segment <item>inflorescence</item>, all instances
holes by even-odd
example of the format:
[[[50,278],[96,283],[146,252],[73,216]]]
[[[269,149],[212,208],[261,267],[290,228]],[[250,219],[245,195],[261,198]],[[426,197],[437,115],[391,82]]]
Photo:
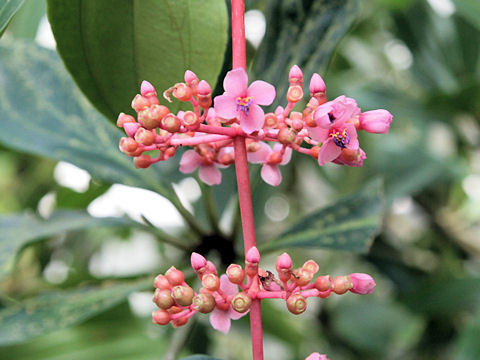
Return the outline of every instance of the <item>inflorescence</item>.
[[[387,133],[393,116],[384,109],[362,112],[355,100],[342,95],[331,101],[327,101],[325,84],[321,76],[315,73],[309,83],[310,98],[301,112],[292,110],[303,98],[303,73],[297,65],[290,68],[286,107],[277,107],[274,113],[265,113],[261,107],[271,105],[276,97],[275,87],[263,81],[255,81],[249,86],[246,72],[240,68],[228,71],[223,83],[225,92],[212,101],[211,86],[204,80],[200,81],[192,71],[185,71],[185,83],[178,83],[164,92],[163,96],[171,103],[171,96],[183,102],[191,102],[192,111],[180,111],[176,114],[171,113],[167,106],[160,105],[155,88],[147,80],[141,83],[141,94],[136,95],[132,102],[132,107],[137,113],[137,118],[123,113],[118,116],[117,125],[125,130],[127,137],[121,138],[119,146],[121,151],[134,158],[136,168],[147,168],[154,163],[173,157],[180,146],[189,146],[194,148],[184,152],[180,162],[180,172],[192,174],[198,167],[200,180],[210,185],[219,184],[221,180],[220,168],[227,167],[235,162],[233,142],[235,136],[245,136],[249,162],[262,165],[261,174],[264,181],[273,186],[280,185],[282,178],[278,165],[285,165],[290,161],[292,150],[312,156],[321,165],[331,162],[341,165],[362,166],[366,155],[359,145],[357,131],[362,130],[372,133]],[[272,148],[268,142],[276,143]]]

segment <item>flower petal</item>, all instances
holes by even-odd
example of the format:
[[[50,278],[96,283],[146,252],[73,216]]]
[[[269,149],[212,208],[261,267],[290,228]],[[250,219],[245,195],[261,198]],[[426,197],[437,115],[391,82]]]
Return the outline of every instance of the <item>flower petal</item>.
[[[274,101],[276,94],[275,87],[265,81],[257,80],[250,85],[247,90],[247,96],[253,97],[253,103],[261,105],[270,105]]]
[[[272,151],[269,145],[263,142],[259,142],[260,147],[257,151],[253,152],[249,152],[247,153],[247,157],[249,162],[255,164],[264,163],[266,162],[268,157]]]
[[[222,118],[227,119],[232,119],[238,116],[236,105],[236,98],[229,95],[223,95],[215,97],[214,101],[214,105],[215,115]]]
[[[248,78],[247,74],[243,68],[237,68],[228,72],[224,80],[223,84],[225,93],[234,98],[239,97],[245,97],[247,92]]]
[[[317,127],[307,127],[307,128],[309,134],[312,139],[321,142],[325,142],[329,137],[329,135],[330,129],[323,128],[319,126],[315,126]]]
[[[279,164],[282,165],[282,166],[288,164],[290,162],[292,154],[292,149],[289,147],[287,147],[283,156],[282,162]]]
[[[221,180],[222,176],[220,170],[214,165],[210,165],[206,166],[201,166],[199,172],[199,179],[208,185],[217,185],[221,183]]]
[[[341,148],[335,144],[331,138],[324,142],[319,151],[318,160],[319,165],[322,166],[329,162],[333,161],[335,159],[339,156],[341,152]]]
[[[357,150],[359,148],[359,144],[358,137],[355,126],[353,124],[349,123],[348,123],[344,125],[347,129],[347,132],[350,138],[350,140],[346,147],[349,149],[353,150]]]
[[[264,181],[268,184],[272,186],[277,186],[281,183],[282,179],[282,176],[280,171],[277,165],[272,165],[264,164],[262,167],[261,172],[261,176]]]
[[[228,311],[229,317],[233,320],[237,320],[246,315],[249,311],[249,310],[243,313],[238,312],[236,311],[231,307],[229,307]]]
[[[228,333],[231,325],[231,322],[229,314],[227,311],[223,311],[216,308],[217,309],[214,309],[209,318],[210,323],[214,329],[215,329],[224,333]]]
[[[228,277],[224,274],[220,276],[220,288],[225,294],[230,295],[234,295],[238,293],[238,289],[237,285],[234,284],[229,281]]]
[[[198,154],[193,150],[187,150],[183,155],[180,162],[180,171],[183,173],[191,173],[197,169],[200,165],[202,159],[200,155]]]
[[[264,112],[257,104],[251,104],[249,111],[249,115],[245,117],[241,117],[240,121],[240,125],[243,130],[248,134],[250,134],[261,129],[263,127],[265,119]]]

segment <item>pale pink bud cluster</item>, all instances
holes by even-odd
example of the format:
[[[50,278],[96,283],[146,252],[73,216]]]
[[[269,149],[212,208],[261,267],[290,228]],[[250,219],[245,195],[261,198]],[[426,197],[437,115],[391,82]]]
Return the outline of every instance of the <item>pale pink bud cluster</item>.
[[[233,137],[242,136],[247,140],[248,162],[262,165],[261,176],[264,181],[273,186],[279,185],[283,179],[279,168],[289,162],[293,150],[312,156],[321,166],[330,163],[351,166],[362,166],[366,156],[359,144],[357,132],[361,130],[372,133],[387,133],[393,116],[384,109],[361,112],[355,100],[342,95],[332,100],[327,99],[325,82],[319,74],[314,73],[309,82],[310,97],[305,108],[298,108],[304,96],[304,76],[299,66],[293,65],[288,74],[288,87],[285,107],[278,106],[275,112],[265,113],[262,107],[272,104],[276,96],[275,87],[263,81],[255,81],[249,85],[246,72],[239,68],[228,72],[223,82],[225,93],[212,100],[212,89],[207,81],[199,79],[196,74],[189,70],[185,71],[184,82],[178,83],[163,92],[163,97],[170,103],[174,99],[191,104],[193,110],[171,113],[167,106],[161,105],[154,86],[146,81],[142,82],[140,92],[132,101],[132,108],[137,112],[137,117],[121,113],[116,124],[124,130],[127,136],[121,139],[119,146],[121,151],[134,158],[136,168],[146,168],[154,163],[172,158],[180,146],[188,146],[193,148],[183,153],[180,163],[180,172],[191,173],[197,170],[202,181],[210,185],[220,184],[222,176],[220,169],[230,166],[235,160]]]

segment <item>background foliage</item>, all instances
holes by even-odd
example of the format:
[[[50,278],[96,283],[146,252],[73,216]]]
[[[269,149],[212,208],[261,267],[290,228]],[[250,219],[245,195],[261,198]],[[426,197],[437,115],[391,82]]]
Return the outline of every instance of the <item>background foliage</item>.
[[[2,359],[112,359],[211,359],[193,354],[206,354],[223,359],[249,359],[250,353],[247,319],[235,322],[228,337],[214,331],[202,315],[181,330],[150,325],[151,278],[171,265],[188,269],[188,252],[200,251],[223,267],[241,258],[242,249],[232,168],[225,171],[222,185],[210,189],[178,173],[178,158],[141,172],[116,149],[121,132],[110,122],[119,111],[126,111],[140,81],[146,77],[162,90],[181,80],[186,67],[213,83],[231,67],[228,37],[228,5],[220,0],[196,1],[126,1],[112,9],[112,1],[46,1],[24,1],[2,0],[0,6],[0,172],[0,341]],[[480,215],[480,6],[476,0],[385,0],[365,1],[343,0],[247,1],[247,9],[263,12],[268,25],[261,45],[249,44],[249,71],[253,77],[268,80],[285,91],[288,68],[297,62],[307,73],[320,72],[326,81],[329,99],[343,93],[356,99],[362,109],[386,108],[394,114],[394,124],[388,136],[360,138],[368,157],[363,168],[345,168],[332,165],[320,169],[313,160],[298,155],[284,171],[284,184],[274,189],[258,180],[258,169],[252,168],[255,213],[260,247],[264,248],[264,266],[269,269],[282,249],[291,249],[296,265],[310,257],[320,263],[322,273],[371,272],[377,280],[377,291],[370,297],[347,296],[309,303],[308,312],[295,317],[273,301],[264,302],[264,322],[267,359],[301,359],[313,351],[327,353],[331,359],[478,359],[480,326]],[[64,165],[63,160],[88,171],[92,177],[85,189],[72,189],[59,174]],[[37,45],[48,13],[60,54]],[[98,218],[95,208],[110,195],[121,192],[121,200],[107,218]],[[114,184],[136,186],[153,192],[142,193]]]

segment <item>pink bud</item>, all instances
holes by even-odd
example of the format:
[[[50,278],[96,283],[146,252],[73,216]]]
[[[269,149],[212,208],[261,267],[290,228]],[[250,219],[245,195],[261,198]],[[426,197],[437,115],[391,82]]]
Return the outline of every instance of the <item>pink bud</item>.
[[[306,298],[300,294],[292,294],[287,300],[287,307],[290,312],[297,315],[303,313],[306,309],[307,305]]]
[[[207,95],[211,95],[211,88],[208,82],[204,80],[203,80],[199,82],[197,89],[198,94],[206,96]]]
[[[159,325],[166,325],[169,323],[170,319],[170,315],[167,311],[163,310],[159,310],[152,313],[152,322]]]
[[[329,360],[326,355],[322,354],[320,354],[317,352],[315,352],[308,356],[305,360]]]
[[[238,312],[243,313],[247,312],[250,308],[252,301],[251,297],[245,292],[242,292],[238,293],[232,298],[231,303],[233,309]]]
[[[353,285],[350,291],[357,294],[369,294],[373,292],[376,284],[374,280],[370,275],[362,273],[354,273],[349,275],[352,285]]]
[[[183,272],[179,270],[172,266],[172,267],[169,268],[165,274],[165,276],[171,285],[173,286],[182,284],[184,281],[184,276]]]
[[[216,274],[210,273],[211,274],[207,274],[202,277],[202,285],[207,289],[210,291],[217,291],[220,287],[220,280]]]
[[[130,115],[128,115],[122,112],[123,113],[120,113],[117,119],[117,126],[123,128],[123,127],[125,123],[135,123],[136,121],[134,117]]]
[[[208,272],[213,274],[217,274],[217,270],[215,265],[210,261],[207,261],[207,266]]]
[[[159,289],[170,289],[171,287],[171,285],[168,280],[164,275],[159,275],[155,278],[154,282],[154,286]]]
[[[246,261],[250,263],[251,264],[258,264],[260,261],[260,254],[258,250],[255,246],[253,246],[247,251],[246,256]]]
[[[147,168],[152,164],[152,160],[150,156],[148,155],[141,155],[137,157],[135,157],[134,162],[134,166],[137,168]]]
[[[326,91],[326,87],[324,81],[320,75],[316,73],[315,72],[312,76],[309,87],[310,92],[312,95],[319,93],[323,93]]]
[[[146,146],[152,145],[154,143],[155,139],[155,135],[156,134],[151,131],[144,128],[139,128],[136,133],[134,137],[137,142]]]
[[[352,284],[349,277],[345,276],[338,276],[334,278],[333,283],[333,290],[335,293],[340,295],[345,293],[352,288]]]
[[[379,110],[374,110],[361,113],[359,118],[360,124],[360,129],[364,130],[370,133],[387,133],[390,127],[392,120],[392,114],[386,110],[382,109],[377,109]]]
[[[171,295],[178,305],[183,306],[188,306],[192,304],[194,295],[195,295],[194,292],[192,288],[188,286],[184,286],[180,285],[181,286],[175,286],[172,290]]]
[[[226,271],[226,274],[230,282],[234,283],[235,284],[241,284],[244,280],[245,275],[244,271],[240,265],[236,264],[232,264],[230,265],[229,265]]]
[[[123,127],[126,133],[129,137],[134,137],[135,134],[140,127],[140,124],[131,122],[130,122],[123,124]]]
[[[301,268],[294,271],[294,282],[299,286],[304,286],[308,284],[312,279],[314,274],[311,272],[303,268]]]
[[[194,251],[191,255],[191,262],[192,268],[196,271],[197,271],[203,268],[207,265],[207,262],[205,258],[201,255],[195,252]]]
[[[300,101],[303,97],[303,91],[302,87],[298,85],[294,85],[289,87],[287,93],[287,99],[289,102],[296,103]]]
[[[160,308],[165,310],[171,308],[174,304],[174,300],[171,295],[171,291],[168,289],[160,290],[162,289],[156,289],[153,296],[153,302]]]
[[[323,292],[328,291],[333,289],[333,280],[330,275],[327,275],[323,276],[319,276],[315,281],[315,288],[321,292]]]
[[[119,146],[120,150],[124,153],[131,153],[137,150],[138,146],[138,143],[133,139],[129,137],[124,137],[120,139]]]
[[[131,105],[132,107],[137,113],[143,110],[149,106],[150,106],[150,104],[149,100],[145,97],[139,94],[137,94],[132,101]]]
[[[277,271],[284,270],[290,270],[292,267],[292,260],[290,256],[286,253],[284,253],[278,257],[276,263],[276,267]]]
[[[318,272],[319,268],[318,264],[313,260],[309,260],[305,262],[302,267],[303,268],[308,271],[314,274],[315,274]]]
[[[289,72],[289,82],[294,83],[302,83],[303,81],[303,74],[300,68],[296,65],[292,66]]]
[[[194,310],[201,312],[199,313],[204,313],[204,314],[212,312],[215,308],[216,303],[214,298],[212,294],[206,293],[202,293],[197,295],[193,298],[193,306]]]
[[[141,95],[145,97],[155,96],[157,95],[155,89],[151,83],[147,81],[143,80],[141,84]]]
[[[184,73],[184,78],[185,82],[189,85],[193,84],[197,84],[199,79],[198,79],[197,75],[193,72],[189,70],[186,70],[185,75]]]

